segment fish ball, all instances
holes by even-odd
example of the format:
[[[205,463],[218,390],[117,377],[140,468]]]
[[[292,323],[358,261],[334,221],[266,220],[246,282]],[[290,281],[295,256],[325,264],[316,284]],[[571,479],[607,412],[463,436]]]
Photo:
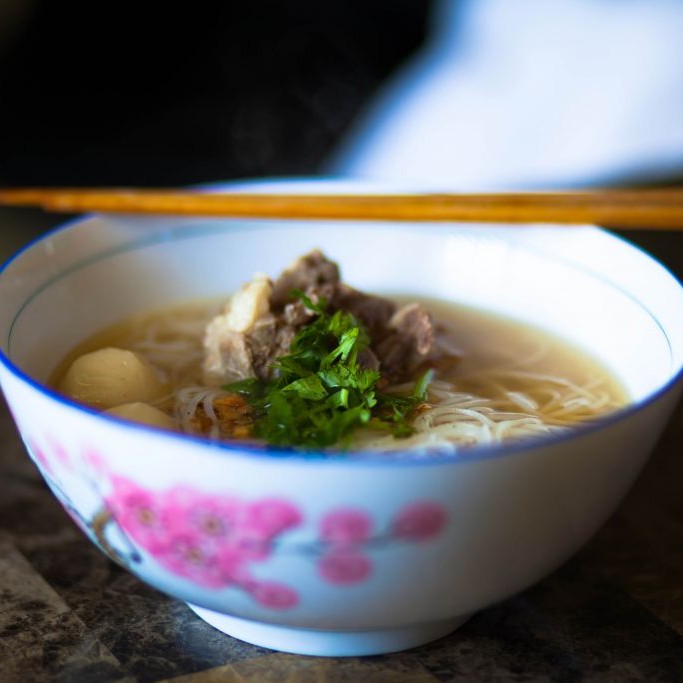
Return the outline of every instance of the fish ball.
[[[105,409],[131,402],[151,402],[165,394],[166,388],[157,376],[152,366],[140,356],[132,351],[109,347],[85,354],[76,359],[68,369],[60,385],[60,390],[72,398],[97,408]]]

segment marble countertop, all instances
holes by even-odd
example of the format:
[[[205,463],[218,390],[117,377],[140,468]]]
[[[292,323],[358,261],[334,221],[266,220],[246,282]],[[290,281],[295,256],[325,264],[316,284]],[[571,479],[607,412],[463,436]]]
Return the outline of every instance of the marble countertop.
[[[174,681],[186,683],[237,682],[353,681],[401,683],[460,681],[683,681],[683,497],[679,488],[683,478],[683,404],[679,408],[639,480],[612,518],[574,558],[542,582],[510,600],[479,613],[452,635],[425,646],[394,655],[344,659],[304,657],[273,652],[226,637],[197,618],[186,606],[151,589],[109,561],[84,538],[47,489],[25,452],[4,404],[0,408],[0,679],[1,683],[55,681],[60,683]],[[55,222],[55,218],[28,211],[0,210],[0,255],[4,256]],[[636,232],[628,236],[662,260],[679,278],[683,278],[683,237],[673,234]]]

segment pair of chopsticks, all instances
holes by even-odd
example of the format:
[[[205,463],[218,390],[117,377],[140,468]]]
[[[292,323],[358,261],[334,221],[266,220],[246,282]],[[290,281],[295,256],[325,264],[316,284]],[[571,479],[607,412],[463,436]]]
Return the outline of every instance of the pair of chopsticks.
[[[411,194],[268,194],[235,192],[208,194],[187,190],[151,190],[116,188],[98,189],[73,188],[0,188],[0,205],[40,207],[49,211],[76,213],[89,212],[254,218],[419,221],[452,221],[506,223],[596,224],[608,227],[683,230],[683,188],[659,189],[608,189],[587,191],[478,193],[472,194],[423,193]]]

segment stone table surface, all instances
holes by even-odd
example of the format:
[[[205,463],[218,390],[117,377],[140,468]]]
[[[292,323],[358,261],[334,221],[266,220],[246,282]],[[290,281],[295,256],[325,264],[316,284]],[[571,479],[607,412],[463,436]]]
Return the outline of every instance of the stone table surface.
[[[363,658],[316,658],[277,653],[224,636],[200,620],[183,604],[153,590],[111,562],[89,543],[54,499],[26,455],[5,406],[0,406],[0,683],[53,681],[78,683],[120,681],[197,683],[228,682],[325,682],[348,681],[411,683],[460,681],[683,681],[683,411],[680,406],[638,481],[611,519],[575,557],[540,583],[517,596],[477,614],[456,632],[431,644],[397,654]],[[4,256],[56,220],[30,211],[0,210],[0,253]],[[683,235],[637,232],[628,236],[665,262],[679,278],[683,277]]]

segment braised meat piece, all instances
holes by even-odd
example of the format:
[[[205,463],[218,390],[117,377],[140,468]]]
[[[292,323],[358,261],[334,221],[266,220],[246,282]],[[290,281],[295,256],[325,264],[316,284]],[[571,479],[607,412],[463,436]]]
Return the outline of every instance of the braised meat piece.
[[[388,326],[390,331],[378,345],[376,350],[381,364],[382,375],[391,383],[397,383],[411,377],[416,369],[428,359],[434,346],[435,339],[434,324],[426,309],[419,303],[411,303],[400,308],[391,318]]]
[[[204,382],[210,385],[219,385],[256,376],[253,353],[248,342],[249,335],[254,329],[257,323],[262,324],[270,318],[274,320],[270,313],[269,300],[273,286],[266,276],[256,276],[253,280],[247,283],[228,301],[223,312],[210,321],[205,331],[204,340],[205,353],[203,366]]]
[[[273,361],[277,358],[287,354],[296,333],[297,328],[282,321],[271,314],[258,321],[252,330],[247,336],[247,343],[252,359],[252,364],[255,376],[262,379],[271,378],[273,374]]]
[[[340,276],[337,264],[329,260],[319,250],[315,250],[298,259],[280,275],[273,285],[273,289],[270,299],[270,304],[273,310],[279,311],[292,302],[291,291],[296,290],[304,291],[307,295],[320,296],[320,288],[326,285],[333,285],[325,290],[330,294],[334,294],[334,286],[340,282]]]
[[[389,299],[360,292],[342,283],[338,288],[332,303],[335,310],[341,309],[350,312],[367,328],[374,345],[387,334],[389,327],[389,322],[396,309],[396,304]]]
[[[359,355],[359,363],[364,367],[379,370],[386,381],[396,383],[411,379],[419,366],[432,358],[435,352],[435,335],[433,321],[421,304],[409,304],[398,309],[393,301],[358,291],[341,282],[337,265],[316,250],[298,259],[274,283],[264,276],[259,276],[242,287],[230,300],[222,313],[210,322],[205,333],[204,379],[207,384],[223,384],[251,377],[265,379],[274,376],[273,361],[288,352],[295,334],[316,315],[302,301],[291,297],[292,290],[303,291],[314,303],[324,299],[330,312],[341,310],[349,312],[367,328],[372,344]]]

